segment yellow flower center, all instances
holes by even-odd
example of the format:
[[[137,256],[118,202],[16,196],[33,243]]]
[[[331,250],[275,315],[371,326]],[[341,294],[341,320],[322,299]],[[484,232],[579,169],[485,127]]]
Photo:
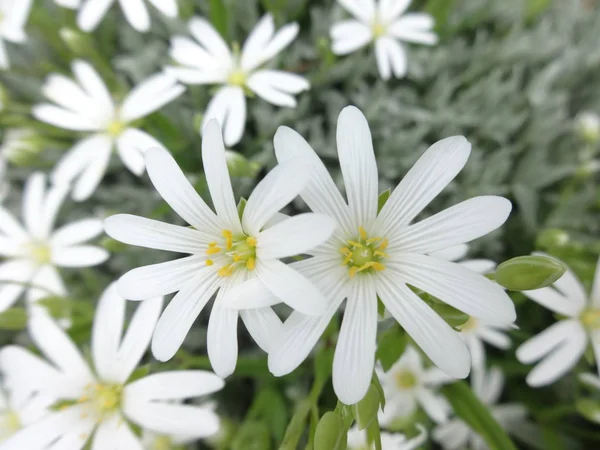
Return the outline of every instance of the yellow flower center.
[[[385,267],[384,263],[385,259],[389,257],[384,251],[387,247],[389,241],[385,238],[377,237],[369,237],[367,233],[363,227],[359,227],[359,235],[354,239],[347,241],[345,246],[340,249],[344,257],[342,264],[348,266],[349,276],[353,277],[358,273],[363,272],[384,271]]]
[[[11,410],[7,410],[0,418],[0,442],[4,441],[10,437],[22,428],[22,425],[20,419],[16,413]]]
[[[84,395],[77,400],[77,403],[84,404],[89,407],[89,411],[87,407],[82,414],[85,418],[89,413],[93,414],[100,419],[108,416],[115,412],[120,408],[122,397],[123,386],[119,385],[105,384],[100,383],[88,386]]]
[[[461,331],[470,331],[477,327],[478,322],[476,318],[472,316],[469,316],[469,319],[459,327]]]
[[[113,121],[109,123],[106,129],[106,132],[112,137],[118,137],[123,132],[127,125],[127,124],[119,120],[113,120]]]
[[[45,265],[50,263],[52,259],[52,252],[50,247],[45,243],[38,242],[40,243],[32,243],[28,244],[29,253],[34,260],[40,265]]]
[[[375,20],[372,25],[372,31],[374,39],[376,39],[386,34],[387,28],[387,27],[378,20]]]
[[[229,75],[228,78],[228,83],[231,85],[236,86],[243,87],[246,85],[247,77],[246,73],[243,70],[235,68]]]
[[[600,329],[600,309],[587,309],[581,314],[580,319],[584,326],[589,329]]]
[[[398,387],[403,390],[413,388],[417,383],[417,379],[413,372],[409,371],[401,371],[394,376],[395,380]]]
[[[220,267],[217,274],[222,277],[231,276],[236,269],[240,267],[244,267],[250,271],[254,270],[256,262],[256,248],[257,242],[256,238],[243,234],[235,235],[229,230],[222,230],[224,241],[220,246],[216,241],[209,243],[206,253],[209,257],[226,256],[226,263]],[[206,266],[211,266],[215,263],[214,259],[206,259]]]

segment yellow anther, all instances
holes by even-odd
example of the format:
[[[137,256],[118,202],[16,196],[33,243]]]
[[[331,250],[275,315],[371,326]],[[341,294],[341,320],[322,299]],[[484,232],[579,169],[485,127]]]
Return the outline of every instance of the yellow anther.
[[[209,247],[213,247],[217,246],[217,242],[213,241],[214,242],[210,242],[208,245]]]
[[[215,246],[207,248],[206,253],[208,255],[212,255],[217,254],[221,252],[221,248],[217,246]]]
[[[361,225],[359,228],[359,232],[361,239],[366,240],[367,238],[367,233],[363,227]]]
[[[343,262],[343,265],[345,265],[349,263],[351,261],[352,257],[352,253],[350,252],[351,253],[347,253]]]
[[[249,257],[246,263],[246,268],[249,270],[254,270],[255,266],[255,258],[253,257]]]
[[[358,242],[349,240],[348,243],[349,244],[355,248],[363,248],[363,244],[362,244]]]
[[[372,266],[376,271],[381,271],[385,270],[385,265],[382,264],[378,262],[374,262]]]
[[[386,253],[382,251],[378,250],[374,251],[376,252],[373,252],[374,255],[386,258],[389,258],[389,255]]]
[[[366,239],[366,243],[369,244],[373,243],[374,242],[382,240],[382,238],[380,237],[371,237],[373,238]]]
[[[207,267],[208,266],[212,266],[214,263],[214,261],[210,259],[207,259],[205,263]]]
[[[88,401],[89,401],[89,397],[87,396],[83,396],[78,399],[79,404],[80,403],[84,403]]]
[[[343,253],[345,255],[351,254],[352,253],[350,249],[348,247],[344,247],[340,249],[341,253]]]
[[[369,268],[374,266],[375,262],[371,261],[364,264],[358,268],[358,272],[364,271],[365,270]]]
[[[233,266],[232,264],[221,267],[218,271],[218,275],[222,277],[226,277],[231,275],[233,271]]]
[[[386,238],[384,238],[378,248],[381,251],[383,251],[388,247],[389,243],[388,239]]]
[[[356,274],[358,272],[359,268],[355,266],[352,266],[349,270],[349,274],[350,278],[353,278]]]
[[[232,260],[235,262],[239,262],[241,260],[242,256],[236,253],[232,256]]]
[[[225,230],[222,230],[222,236],[226,238],[231,238],[233,235],[232,231],[223,229]]]
[[[256,246],[257,244],[257,239],[255,237],[249,236],[251,237],[247,237],[246,242],[248,245],[252,246]]]

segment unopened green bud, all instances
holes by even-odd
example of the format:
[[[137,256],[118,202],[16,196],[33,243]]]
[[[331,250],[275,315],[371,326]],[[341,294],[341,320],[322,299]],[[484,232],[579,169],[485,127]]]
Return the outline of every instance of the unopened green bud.
[[[521,291],[538,289],[549,286],[560,278],[564,274],[567,269],[564,263],[556,259],[545,256],[537,255],[517,257],[504,262],[498,266],[495,277],[496,281],[502,286],[512,291]]]
[[[600,424],[600,402],[592,399],[579,399],[576,403],[576,407],[579,413],[584,417],[592,422]]]
[[[225,153],[228,168],[229,172],[232,177],[248,177],[252,178],[256,176],[261,167],[259,163],[247,160],[243,155],[238,152],[230,150],[226,150]]]
[[[377,416],[381,402],[380,394],[377,388],[372,384],[371,384],[365,396],[357,403],[352,406],[355,419],[360,430],[366,429]]]
[[[44,150],[44,140],[32,130],[23,128],[6,130],[0,151],[6,160],[15,165],[22,166],[28,166],[33,164],[40,152]]]
[[[566,246],[569,242],[570,238],[569,234],[565,231],[560,229],[547,229],[540,232],[536,240],[536,246],[540,248],[545,249],[558,248]]]
[[[87,54],[93,46],[91,41],[89,35],[75,29],[63,27],[59,30],[59,34],[61,38],[68,48],[76,55]]]
[[[336,450],[340,448],[341,443],[345,437],[342,427],[342,420],[338,413],[334,411],[325,413],[318,423],[315,431],[314,442],[314,450]]]
[[[594,112],[585,111],[578,114],[575,120],[575,127],[578,135],[585,141],[589,143],[596,143],[600,138],[600,117]]]

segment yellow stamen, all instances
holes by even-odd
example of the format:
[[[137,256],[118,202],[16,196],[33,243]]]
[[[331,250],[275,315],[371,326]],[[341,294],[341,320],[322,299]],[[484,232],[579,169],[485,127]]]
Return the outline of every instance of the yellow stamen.
[[[208,255],[212,255],[217,254],[221,252],[221,248],[217,246],[213,247],[209,247],[206,251],[207,256]]]
[[[252,246],[256,246],[257,244],[257,239],[255,237],[249,236],[251,237],[247,237],[246,242],[248,245]]]
[[[207,267],[208,266],[212,266],[214,263],[214,261],[210,259],[207,259],[205,263]]]
[[[351,254],[352,253],[348,247],[344,247],[340,249],[341,253],[343,253],[345,255]]]
[[[378,249],[382,251],[383,251],[388,247],[389,243],[388,239],[386,238],[385,237],[379,246]]]
[[[343,265],[345,265],[349,263],[351,261],[352,257],[352,253],[351,252],[347,254],[346,255],[346,256],[343,262]]]
[[[363,245],[361,243],[354,241],[348,240],[350,241],[346,241],[355,248],[363,248]]]
[[[373,238],[366,239],[366,243],[369,244],[373,243],[374,242],[382,240],[382,238],[380,237],[371,237]]]
[[[374,262],[372,266],[376,271],[381,271],[385,270],[385,265],[382,264],[378,262]]]
[[[349,274],[350,278],[353,278],[356,274],[358,272],[359,268],[355,266],[352,266],[349,270]]]
[[[362,226],[359,226],[359,233],[361,237],[361,239],[366,240],[367,238],[367,234],[365,230]]]
[[[383,257],[385,258],[389,258],[389,255],[386,253],[382,251],[376,250],[373,254],[377,256]]]
[[[254,257],[249,257],[246,263],[246,266],[248,270],[254,270],[255,266],[255,259]]]

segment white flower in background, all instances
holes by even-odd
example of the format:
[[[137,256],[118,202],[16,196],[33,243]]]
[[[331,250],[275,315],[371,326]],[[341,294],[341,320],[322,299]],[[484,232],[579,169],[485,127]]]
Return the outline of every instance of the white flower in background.
[[[204,18],[195,17],[189,21],[189,30],[195,40],[182,36],[172,37],[170,55],[179,66],[169,66],[166,70],[185,84],[217,84],[222,85],[208,104],[202,125],[202,132],[210,119],[217,119],[223,129],[225,145],[230,146],[237,144],[243,135],[246,119],[246,107],[245,90],[250,90],[266,101],[277,106],[296,107],[296,101],[292,94],[297,94],[310,88],[309,83],[305,78],[289,72],[260,68],[273,58],[293,41],[298,33],[300,27],[295,23],[285,25],[276,33],[273,17],[268,13],[257,24],[245,42],[240,53],[234,46],[233,53],[216,30]]]
[[[68,8],[78,10],[77,21],[78,26],[83,30],[87,32],[93,31],[103,19],[109,9],[117,0],[59,0],[54,0],[56,4]],[[123,14],[132,27],[136,30],[141,32],[145,32],[149,30],[151,24],[149,12],[144,0],[118,0]],[[146,0],[164,15],[170,18],[175,18],[178,14],[177,0]]]
[[[0,69],[8,69],[10,65],[6,48],[5,41],[9,41],[15,43],[23,43],[27,38],[24,28],[29,15],[33,0],[0,0]]]
[[[343,6],[355,19],[341,21],[333,25],[330,32],[333,52],[338,55],[345,55],[353,52],[372,42],[374,43],[378,69],[381,77],[386,81],[392,77],[401,78],[405,76],[407,71],[407,58],[406,51],[401,41],[429,45],[435,44],[438,39],[436,34],[432,31],[434,27],[434,20],[430,15],[423,13],[410,13],[404,14],[410,4],[411,0],[344,0],[338,0],[339,4]]]
[[[0,311],[4,311],[15,303],[20,295],[27,290],[29,303],[51,295],[64,295],[65,288],[57,268],[67,268],[90,267],[104,262],[110,256],[105,249],[84,243],[102,234],[102,221],[97,219],[82,219],[63,226],[57,230],[53,230],[57,214],[68,191],[68,186],[56,185],[46,190],[46,177],[40,173],[35,173],[28,179],[24,189],[22,207],[23,227],[9,211],[0,206],[0,257],[4,259],[0,266]]]
[[[4,153],[0,147],[0,204],[2,203],[8,192],[9,188],[9,184],[6,178],[6,171],[7,167],[6,160],[4,156]]]
[[[22,428],[39,420],[49,413],[52,401],[49,397],[40,395],[31,395],[26,393],[22,396],[0,387],[0,445]]]
[[[590,373],[583,373],[578,376],[580,381],[588,386],[597,390],[600,391],[600,377]]]
[[[472,379],[472,387],[474,392],[478,397],[489,409],[491,414],[496,420],[507,432],[527,441],[526,434],[531,434],[533,426],[527,419],[527,409],[524,405],[513,403],[497,404],[501,396],[504,385],[504,377],[501,370],[493,366],[488,372],[474,372]],[[489,448],[481,437],[460,419],[455,418],[445,423],[437,426],[433,433],[433,439],[446,450],[485,450]]]
[[[460,326],[460,334],[468,346],[471,357],[471,362],[472,368],[481,370],[485,369],[486,356],[484,343],[488,344],[503,350],[510,348],[511,343],[510,339],[504,332],[514,327],[514,325],[501,325],[490,323],[474,317],[470,317],[465,323]],[[464,259],[468,252],[468,244],[463,244],[444,250],[430,253],[429,255],[450,261],[456,261],[461,265],[482,274],[488,273],[495,269],[496,263],[493,261],[485,259]]]
[[[597,142],[600,138],[600,116],[594,112],[588,111],[583,111],[576,116],[575,121],[575,126],[576,130],[583,139],[591,143]]]
[[[112,152],[115,147],[124,165],[133,173],[139,176],[144,172],[143,152],[151,147],[163,147],[160,143],[147,133],[136,128],[131,123],[156,111],[180,95],[184,90],[183,86],[177,84],[174,78],[165,74],[157,74],[147,79],[134,88],[120,104],[116,105],[102,80],[92,66],[83,61],[75,61],[72,65],[75,81],[59,74],[53,74],[49,76],[43,88],[44,95],[56,104],[43,104],[35,106],[32,112],[37,119],[60,128],[84,132],[90,135],[77,143],[57,164],[51,176],[55,182],[74,182],[73,198],[79,202],[90,197],[98,186],[106,171]]]
[[[408,346],[400,359],[386,372],[377,367],[377,373],[385,394],[386,403],[384,411],[379,413],[379,419],[382,426],[390,425],[394,420],[412,415],[420,406],[433,421],[440,423],[447,420],[451,411],[451,407],[437,391],[441,385],[453,382],[454,378],[450,377],[436,367],[424,368],[422,357],[414,347]]]
[[[565,318],[552,325],[542,332],[522,344],[516,351],[517,359],[526,365],[541,360],[528,375],[526,381],[530,386],[537,387],[551,384],[571,370],[581,358],[590,342],[592,346],[599,372],[600,372],[600,259],[597,265],[592,289],[589,299],[583,286],[572,271],[568,269],[563,276],[550,287],[529,291],[523,291],[524,295],[541,305]]]
[[[381,438],[382,450],[413,450],[418,448],[424,444],[427,439],[427,435],[426,431],[422,426],[418,425],[419,435],[409,440],[402,434],[397,433],[393,434],[385,432],[380,433]],[[366,430],[360,430],[355,426],[348,431],[347,438],[347,446],[348,450],[375,450],[375,444],[368,445],[367,434]]]
[[[470,369],[470,355],[462,338],[407,285],[424,291],[465,313],[493,324],[510,324],[516,319],[514,305],[503,289],[483,276],[461,266],[426,254],[473,240],[501,226],[511,211],[509,200],[494,196],[482,196],[470,199],[414,224],[413,220],[463,168],[470,153],[470,144],[462,137],[447,138],[431,146],[404,178],[378,214],[378,174],[369,127],[363,114],[356,107],[347,107],[340,114],[337,130],[337,146],[348,199],[346,203],[323,164],[309,145],[297,132],[281,126],[274,137],[277,160],[284,162],[295,156],[309,157],[313,161],[311,182],[300,195],[314,212],[328,214],[336,219],[337,229],[327,243],[311,252],[315,257],[291,264],[294,268],[310,278],[328,298],[326,313],[318,317],[310,317],[297,310],[287,319],[269,354],[269,368],[277,377],[291,372],[305,359],[342,303],[347,298],[344,315],[333,363],[333,384],[340,401],[351,405],[364,397],[371,380],[375,357],[377,326],[377,298],[438,367],[453,377],[466,378]],[[255,295],[230,306],[239,308],[264,306],[265,297]]]
[[[4,130],[4,134],[1,147],[0,145],[0,159],[15,162],[26,158],[37,153],[38,147],[33,130],[25,128],[10,128]]]
[[[231,289],[248,278],[253,285],[264,286],[265,295],[278,298],[292,307],[308,314],[320,314],[327,304],[325,298],[309,280],[278,259],[306,252],[325,241],[331,234],[335,225],[333,220],[324,214],[302,214],[271,225],[279,210],[297,196],[310,178],[310,161],[300,158],[278,165],[258,184],[246,203],[241,219],[234,198],[220,128],[214,119],[207,126],[202,143],[202,157],[206,176],[216,215],[206,204],[190,184],[169,153],[161,149],[150,149],[146,155],[147,170],[151,180],[162,197],[192,228],[172,225],[130,215],[116,215],[105,220],[105,230],[112,237],[127,244],[188,254],[185,258],[135,269],[124,275],[119,282],[120,293],[129,299],[142,300],[179,291],[171,301],[158,322],[152,344],[152,350],[156,358],[162,361],[170,359],[177,351],[198,315],[215,292],[219,291],[210,315],[207,334],[208,355],[215,372],[223,377],[233,373],[237,359],[237,329],[238,311],[223,307],[227,296],[246,296],[244,289]],[[263,350],[267,351],[281,322],[269,306],[240,312],[241,317],[252,337]]]
[[[92,331],[91,354],[95,371],[91,369],[75,345],[53,320],[44,314],[36,314],[30,319],[29,330],[33,341],[50,363],[20,347],[10,346],[0,351],[0,363],[8,383],[22,391],[42,392],[56,398],[62,407],[17,433],[3,445],[3,450],[48,449],[66,448],[80,450],[91,440],[93,449],[143,450],[142,443],[129,426],[129,422],[158,433],[204,437],[216,433],[220,426],[218,416],[209,408],[176,403],[188,399],[219,391],[225,385],[219,377],[207,371],[171,371],[152,374],[128,383],[130,377],[146,351],[156,322],[162,309],[162,298],[154,298],[140,305],[132,318],[127,331],[122,338],[125,315],[126,301],[118,295],[114,283],[103,294],[98,304]]]

